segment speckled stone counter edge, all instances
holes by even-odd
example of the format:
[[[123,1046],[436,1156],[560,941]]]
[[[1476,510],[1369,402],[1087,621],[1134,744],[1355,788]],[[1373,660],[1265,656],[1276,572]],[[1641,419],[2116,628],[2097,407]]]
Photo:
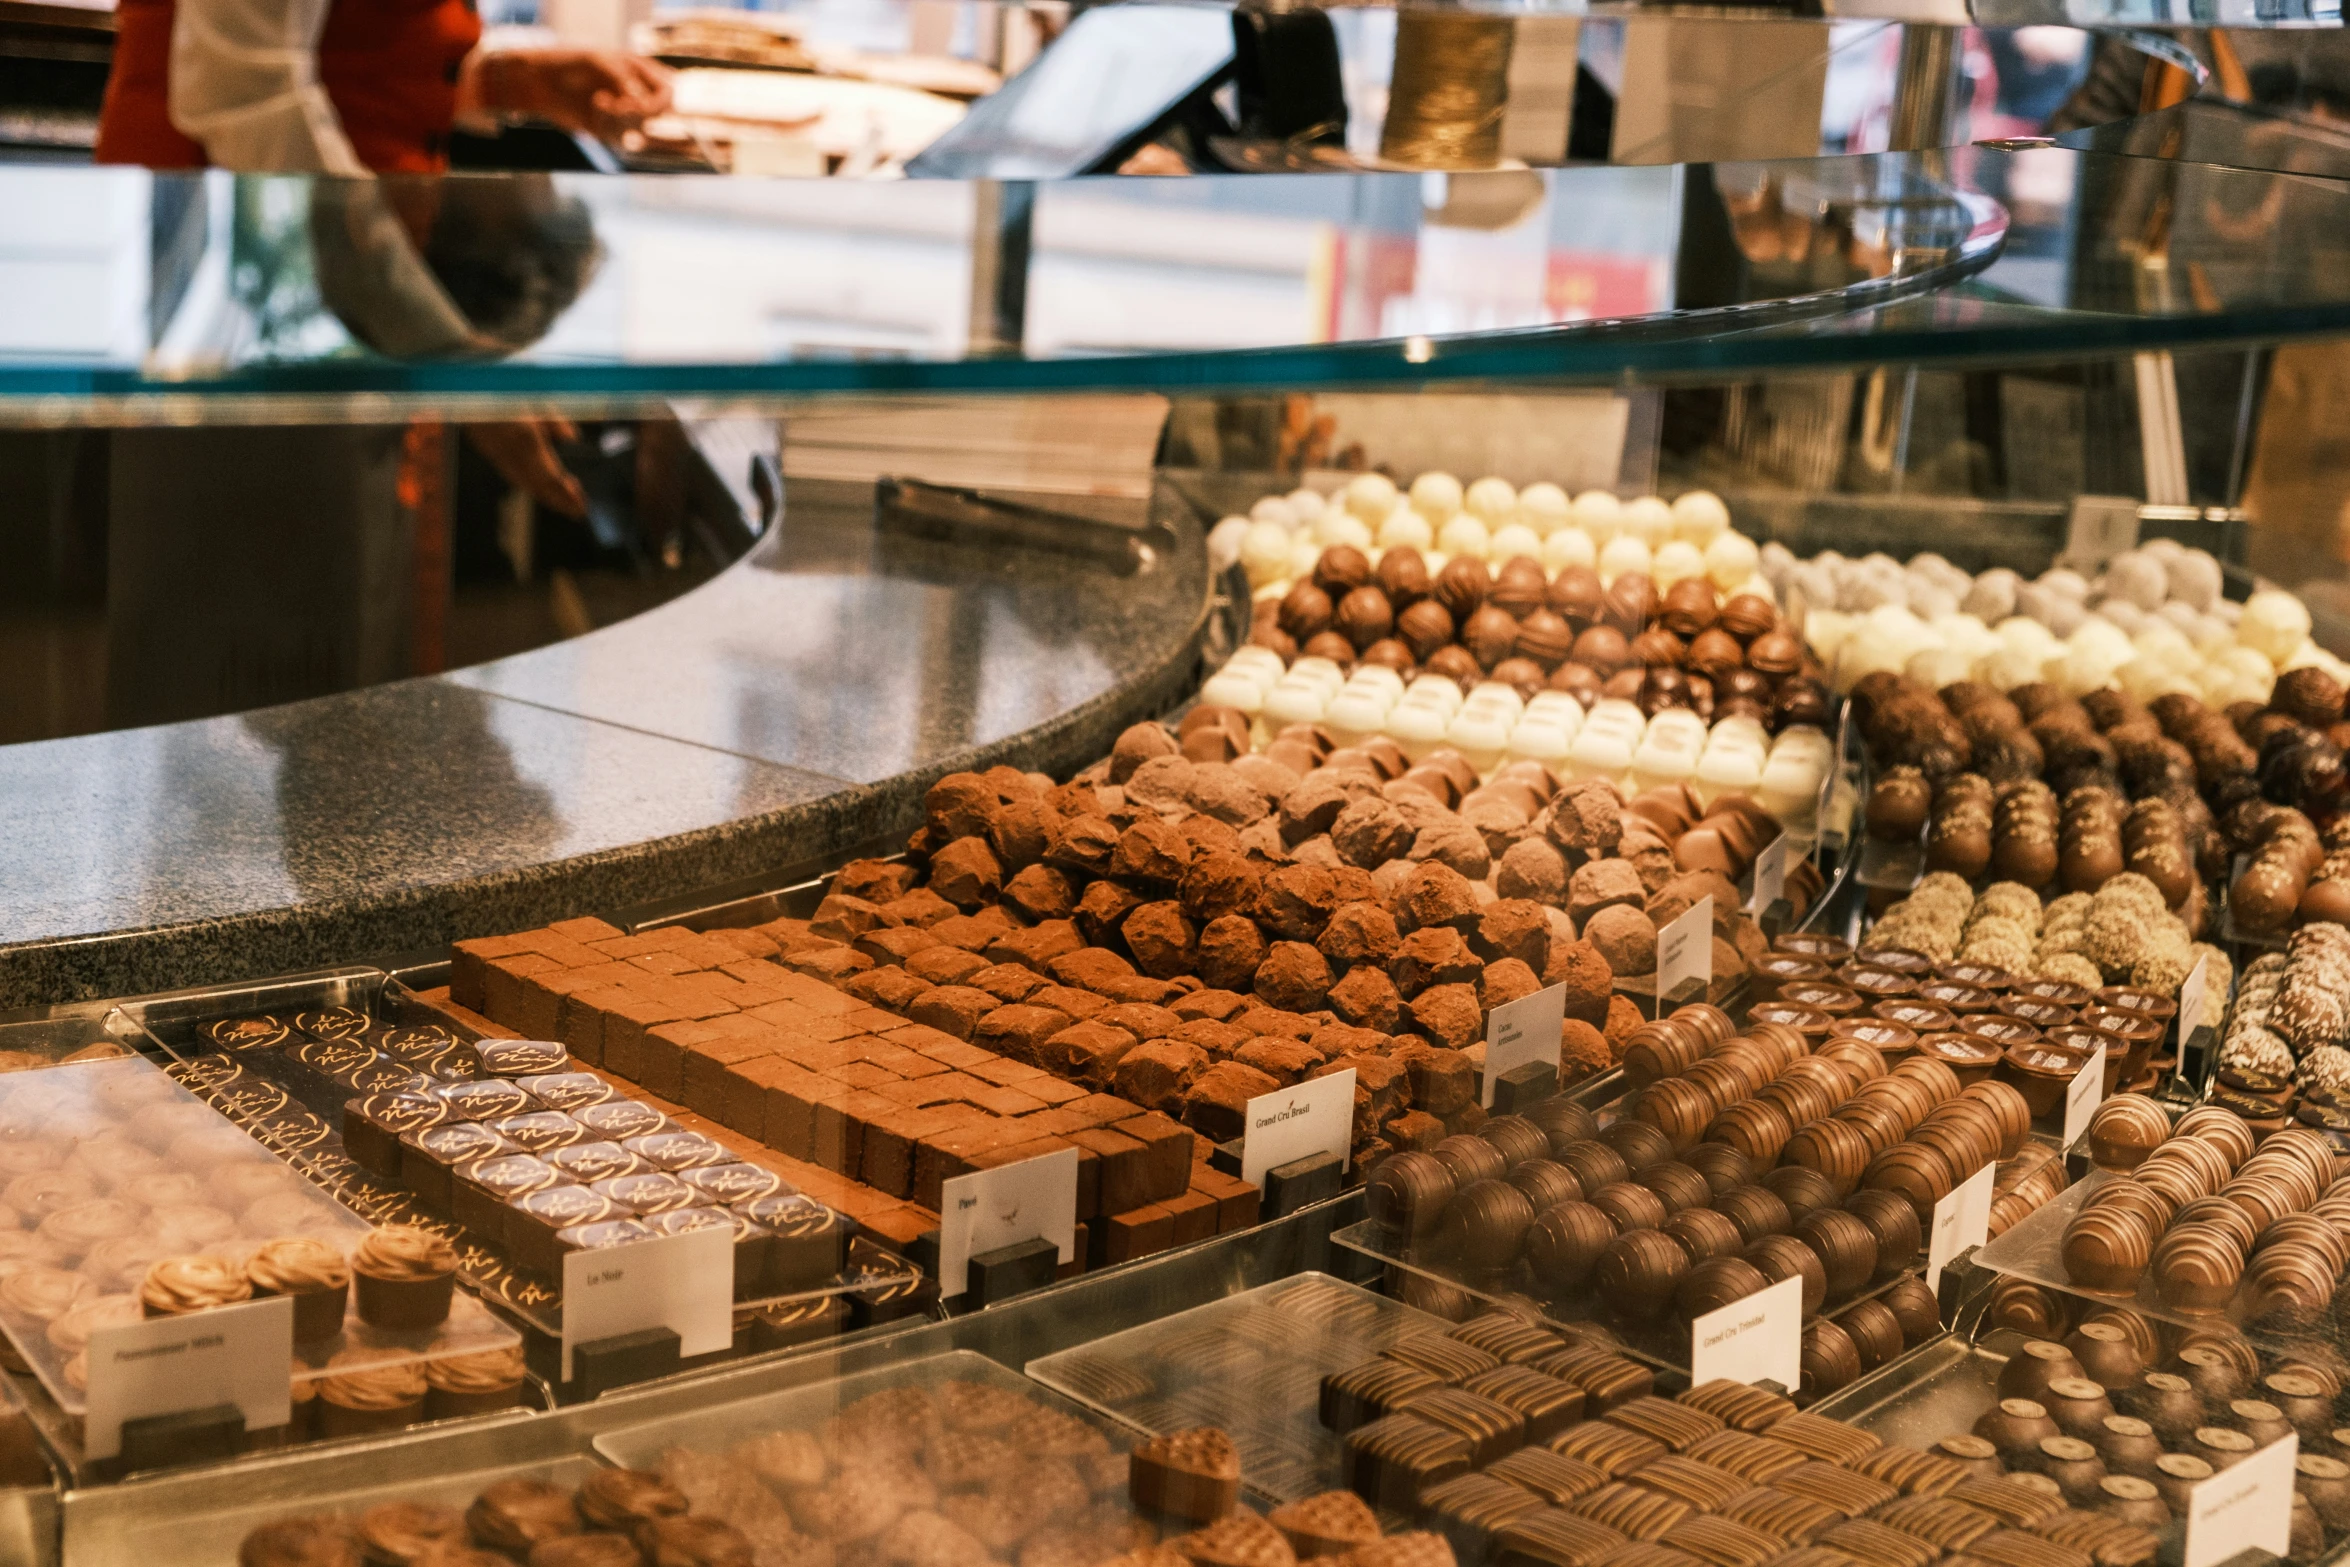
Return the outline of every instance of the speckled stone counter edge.
[[[389,892],[384,897],[301,904],[155,928],[0,947],[0,1009],[22,1008],[218,983],[414,953],[471,936],[521,929],[726,882],[904,835],[919,821],[923,792],[941,774],[1003,763],[1062,776],[1100,757],[1123,727],[1181,701],[1196,685],[1201,638],[1210,618],[1206,609],[1153,669],[1014,737],[958,753],[873,786],[846,785],[821,799],[691,832],[491,875]]]

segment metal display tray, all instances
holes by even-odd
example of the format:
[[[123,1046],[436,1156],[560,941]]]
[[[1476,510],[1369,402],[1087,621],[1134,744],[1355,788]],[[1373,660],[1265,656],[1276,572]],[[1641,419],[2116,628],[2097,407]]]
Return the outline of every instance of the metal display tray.
[[[560,1283],[516,1267],[503,1252],[458,1225],[415,1206],[406,1189],[357,1167],[344,1150],[340,1128],[341,1090],[289,1062],[279,1051],[264,1049],[242,1053],[237,1062],[300,1102],[324,1127],[302,1147],[277,1149],[281,1156],[346,1206],[379,1222],[414,1223],[448,1235],[459,1252],[461,1276],[472,1289],[522,1325],[547,1338],[561,1337]],[[346,967],[268,981],[193,990],[124,1002],[119,1010],[167,1057],[185,1064],[213,1051],[198,1031],[201,1023],[255,1013],[287,1017],[302,1009],[344,1006],[396,1024],[434,1023],[471,1040],[472,1032],[421,1000],[409,986],[374,968]],[[859,1246],[846,1271],[813,1289],[737,1300],[737,1312],[891,1285],[921,1276],[914,1265],[876,1247]],[[672,1110],[635,1086],[599,1073],[621,1093]]]
[[[719,1403],[642,1423],[615,1427],[595,1436],[593,1449],[613,1465],[657,1471],[666,1452],[681,1446],[715,1454],[773,1432],[799,1430],[816,1432],[844,1409],[876,1394],[903,1388],[934,1388],[950,1382],[972,1383],[1019,1394],[1081,1421],[1102,1434],[1113,1452],[1124,1453],[1136,1445],[1129,1430],[974,1351],[957,1349],[737,1402]]]
[[[1309,1272],[1028,1362],[1027,1375],[1152,1436],[1208,1424],[1230,1431],[1240,1451],[1244,1487],[1274,1506],[1342,1486],[1339,1439],[1319,1421],[1319,1383],[1324,1376],[1360,1364],[1408,1334],[1445,1330],[1446,1320],[1317,1272]]]

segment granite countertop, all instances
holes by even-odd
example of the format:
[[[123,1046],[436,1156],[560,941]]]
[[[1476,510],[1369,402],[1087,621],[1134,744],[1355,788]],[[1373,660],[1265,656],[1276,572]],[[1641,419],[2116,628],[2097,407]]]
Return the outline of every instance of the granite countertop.
[[[10,838],[0,869],[0,1007],[17,1008],[234,980],[427,951],[458,937],[521,928],[770,873],[904,833],[917,821],[922,790],[943,772],[1002,763],[1063,774],[1100,755],[1124,725],[1176,701],[1194,686],[1210,588],[1201,529],[1180,501],[1165,493],[1151,505],[1178,545],[1129,578],[1043,551],[912,543],[874,530],[869,487],[793,482],[780,524],[746,556],[701,589],[607,629],[485,665],[227,717],[0,748]]]

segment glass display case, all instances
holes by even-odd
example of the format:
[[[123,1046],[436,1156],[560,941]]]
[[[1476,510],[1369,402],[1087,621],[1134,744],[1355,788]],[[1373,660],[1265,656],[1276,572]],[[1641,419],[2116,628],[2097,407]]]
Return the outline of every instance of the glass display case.
[[[2333,425],[2350,302],[2337,136],[2286,113],[2193,100],[2050,139],[1953,136],[1945,44],[1970,27],[2331,29],[2338,17],[2075,8],[1736,19],[1649,6],[1334,9],[1344,130],[1259,135],[1247,10],[1168,19],[1167,99],[1223,116],[1057,115],[1086,46],[1164,7],[1098,7],[892,180],[525,172],[367,182],[2,165],[0,333],[0,647],[14,648],[0,757],[0,1324],[9,1376],[0,1537],[28,1561],[713,1561],[1412,1567],[1830,1567],[1966,1556],[2008,1567],[2210,1561],[2214,1475],[2276,1486],[2237,1543],[2315,1564],[2350,1532],[2338,1289],[2350,1257],[2350,1025],[2342,1012],[2347,462]],[[1413,167],[1391,139],[1419,28],[1504,23],[1530,72],[1551,23],[1622,34],[1609,152],[1573,155],[1574,105],[1526,91],[1489,167]],[[1624,128],[1774,27],[1823,81],[1855,23],[1902,59],[1901,149],[1817,157],[1819,102],[1788,112],[1802,156],[1733,158],[1703,125]],[[290,1412],[156,1393],[141,1354],[197,1355],[290,1316]],[[582,493],[571,521],[497,465],[536,438]],[[1111,176],[1151,146],[1260,172]],[[1776,134],[1751,70],[1709,115]],[[740,31],[668,20],[679,56],[721,59]],[[2211,58],[2152,34],[2136,42],[2191,80]],[[274,1381],[274,1338],[235,1368]]]

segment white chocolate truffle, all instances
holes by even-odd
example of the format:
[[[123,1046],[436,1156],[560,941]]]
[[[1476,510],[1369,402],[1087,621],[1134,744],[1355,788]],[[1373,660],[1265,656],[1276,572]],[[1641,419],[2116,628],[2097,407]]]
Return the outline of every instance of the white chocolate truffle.
[[[1792,577],[1798,564],[1797,559],[1784,543],[1773,540],[1762,545],[1758,557],[1758,568],[1761,574],[1775,586],[1783,590],[1786,584]]]
[[[1491,552],[1491,535],[1483,522],[1465,513],[1457,513],[1444,522],[1438,533],[1437,545],[1450,556],[1484,560]]]
[[[1384,474],[1368,471],[1350,480],[1343,493],[1344,506],[1367,523],[1376,525],[1395,509],[1398,493],[1394,482]]]
[[[1463,706],[1465,698],[1456,682],[1447,677],[1436,675],[1421,675],[1411,681],[1404,694],[1404,700],[1436,704],[1448,715]]]
[[[1578,495],[1573,502],[1573,519],[1575,524],[1590,534],[1596,544],[1603,547],[1623,530],[1622,503],[1611,491],[1589,490]]]
[[[1651,570],[1653,559],[1648,545],[1636,536],[1626,533],[1611,539],[1600,552],[1597,570],[1604,584],[1625,573],[1645,573]]]
[[[1427,520],[1407,507],[1394,510],[1379,525],[1375,541],[1379,550],[1401,547],[1410,547],[1424,551],[1433,546],[1434,529]]]
[[[1543,541],[1540,559],[1547,570],[1554,575],[1572,567],[1595,567],[1597,563],[1597,549],[1590,535],[1578,527],[1567,526],[1550,533]]]
[[[1330,659],[1308,655],[1299,658],[1291,664],[1284,678],[1288,680],[1311,682],[1324,692],[1326,697],[1335,695],[1345,685],[1346,675],[1340,666]]]
[[[1736,587],[1755,575],[1759,559],[1759,550],[1752,540],[1734,532],[1725,532],[1713,540],[1705,549],[1706,571],[1718,588]]]
[[[2208,610],[2221,596],[2223,573],[2217,560],[2205,550],[2183,550],[2164,559],[2168,590],[2171,597],[2185,601],[2199,610]]]
[[[2051,631],[2061,637],[2069,639],[2089,618],[2089,613],[2081,601],[2059,594],[2050,594],[2046,604],[2046,623]]]
[[[1570,522],[1573,504],[1558,485],[1543,481],[1529,486],[1518,494],[1518,517],[1539,536],[1546,539]]]
[[[1357,665],[1347,678],[1347,688],[1355,690],[1369,689],[1379,694],[1380,700],[1390,705],[1400,699],[1405,689],[1405,682],[1397,671],[1385,665],[1364,663]]]
[[[1390,704],[1382,702],[1371,692],[1351,690],[1342,693],[1330,703],[1323,722],[1343,744],[1357,744],[1382,732],[1390,713]]]
[[[1285,498],[1301,522],[1309,524],[1321,515],[1329,503],[1322,493],[1310,487],[1303,486],[1289,493]]]
[[[1730,527],[1731,519],[1727,506],[1715,493],[1705,490],[1691,490],[1677,497],[1671,504],[1673,536],[1703,548]]]
[[[1505,754],[1512,726],[1489,713],[1466,709],[1448,726],[1445,737],[1448,743],[1461,752],[1480,775],[1489,774],[1499,767]]]
[[[1565,764],[1573,741],[1571,732],[1555,724],[1530,717],[1520,722],[1510,733],[1507,754],[1513,759],[1538,761],[1555,769]]]
[[[2002,621],[2016,612],[2016,597],[2020,579],[2017,573],[2007,568],[1994,568],[1976,577],[1961,600],[1960,608],[1989,624]]]
[[[2273,665],[2281,666],[2308,639],[2312,624],[2309,612],[2296,595],[2281,590],[2265,589],[2254,593],[2245,602],[2237,627],[2238,641],[2266,656]]]
[[[1979,658],[1975,663],[1973,678],[2003,693],[2040,680],[2047,660],[2041,653],[2030,649],[2003,645],[1997,650]]]
[[[1265,722],[1276,730],[1288,724],[1321,722],[1330,707],[1331,697],[1319,684],[1310,680],[1284,679],[1265,695],[1262,711]]]
[[[2020,615],[2001,622],[1993,629],[1999,640],[2008,646],[2027,649],[2044,657],[2051,657],[2061,650],[2061,641],[2043,622]]]
[[[1736,792],[1752,795],[1758,792],[1762,781],[1764,763],[1760,757],[1743,753],[1719,753],[1709,750],[1699,761],[1692,783],[1701,800],[1709,806],[1724,794]]]
[[[1932,691],[1971,677],[1976,660],[1966,652],[1945,645],[1918,651],[1910,656],[1902,670],[1907,677]]]
[[[1463,501],[1464,508],[1495,528],[1513,519],[1519,504],[1518,494],[1510,482],[1494,476],[1487,476],[1478,479],[1469,486]]]
[[[1570,745],[1566,769],[1574,778],[1593,778],[1622,779],[1632,766],[1633,745],[1619,734],[1588,724]]]
[[[1685,540],[1675,539],[1665,543],[1655,552],[1652,570],[1653,580],[1660,593],[1682,580],[1707,576],[1704,554],[1698,546]]]
[[[1251,525],[1241,541],[1240,561],[1253,587],[1264,587],[1288,575],[1292,550],[1292,537],[1289,530],[1277,523],[1259,522]]]
[[[1509,522],[1492,533],[1489,545],[1490,560],[1498,564],[1520,556],[1541,560],[1542,541],[1532,530],[1521,523]]]
[[[1908,584],[1907,605],[1911,612],[1928,621],[1957,613],[1958,599],[1944,585],[1927,579],[1913,577]]]
[[[2043,573],[2036,581],[2037,585],[2052,593],[2078,602],[2085,601],[2089,591],[2089,584],[2080,574],[2068,568],[2057,567]]]
[[[1220,573],[1239,562],[1244,541],[1252,525],[1250,518],[1238,516],[1228,516],[1219,521],[1208,533],[1206,544],[1211,570]]]
[[[1804,619],[1800,630],[1824,666],[1832,668],[1838,661],[1842,647],[1859,625],[1859,618],[1831,608],[1812,609]]]
[[[1647,495],[1635,499],[1624,506],[1621,513],[1624,530],[1640,538],[1653,551],[1673,537],[1673,518],[1670,506],[1657,496]]]
[[[2168,596],[2168,574],[2159,559],[2140,551],[2125,551],[2109,562],[2103,580],[2103,588],[2108,597],[2121,599],[2144,611],[2157,609]]]
[[[1223,666],[1225,671],[1247,672],[1261,684],[1268,686],[1279,679],[1286,671],[1287,666],[1281,655],[1268,648],[1253,644],[1247,644],[1234,651]]]
[[[1445,735],[1451,721],[1450,716],[1435,708],[1404,703],[1391,710],[1386,723],[1386,731],[1411,760],[1421,760],[1445,743]]]
[[[1311,578],[1324,547],[1322,543],[1304,534],[1293,534],[1289,560],[1288,575],[1293,582]]]
[[[2099,603],[2092,612],[2092,618],[2099,619],[2118,627],[2127,634],[2135,635],[2149,620],[2148,612],[2126,598],[2110,598]]]
[[[1323,547],[1344,544],[1360,549],[1368,548],[1374,538],[1370,526],[1362,519],[1342,507],[1330,507],[1311,522],[1304,531]]]
[[[1462,509],[1463,489],[1459,479],[1438,470],[1420,474],[1413,482],[1409,494],[1413,508],[1441,524]]]
[[[1266,696],[1265,688],[1257,681],[1228,667],[1202,683],[1198,700],[1205,705],[1230,707],[1252,717],[1262,709]]]
[[[1292,530],[1299,526],[1300,518],[1297,512],[1284,497],[1268,496],[1257,500],[1251,508],[1250,516],[1253,521],[1275,523]]]

